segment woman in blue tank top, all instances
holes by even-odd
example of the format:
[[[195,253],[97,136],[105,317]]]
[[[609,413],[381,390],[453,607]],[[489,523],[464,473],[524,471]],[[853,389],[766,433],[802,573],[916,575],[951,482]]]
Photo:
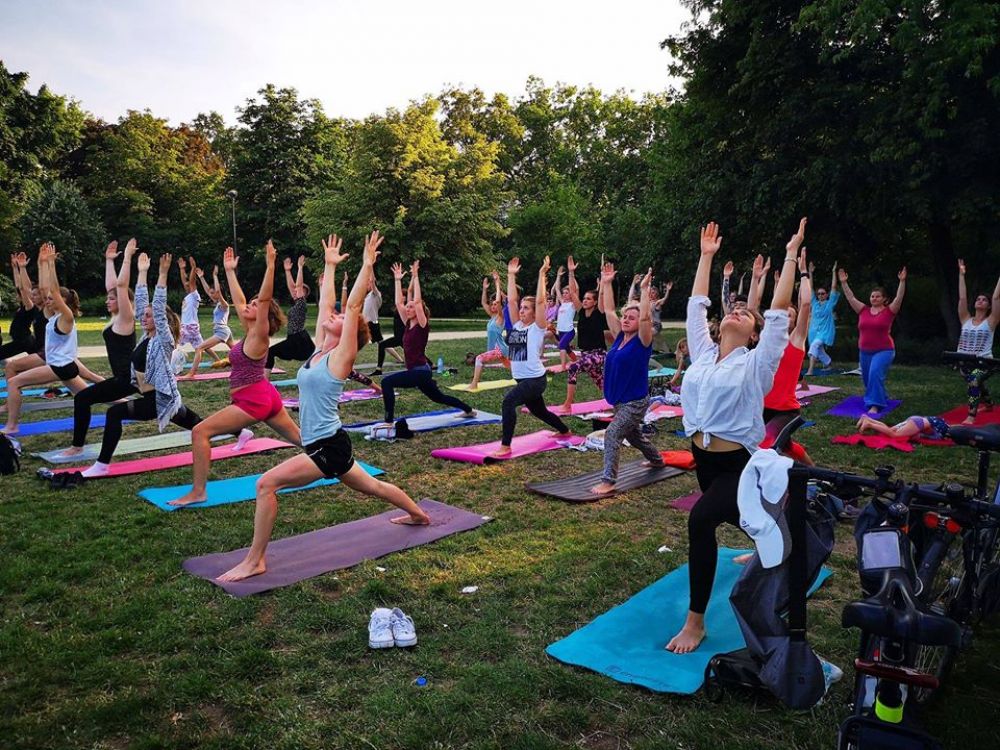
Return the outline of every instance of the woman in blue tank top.
[[[358,348],[368,341],[368,330],[362,315],[363,302],[382,238],[376,230],[366,239],[363,265],[349,297],[345,316],[334,316],[336,265],[347,256],[340,254],[341,240],[333,235],[323,244],[325,253],[325,273],[321,290],[315,337],[317,349],[300,369],[297,377],[300,394],[300,415],[303,452],[266,472],[258,481],[253,541],[243,561],[218,578],[222,581],[237,581],[266,572],[265,552],[270,539],[278,507],[276,493],[283,488],[301,486],[322,478],[338,478],[347,486],[359,492],[384,499],[408,514],[390,519],[392,523],[417,526],[430,524],[430,517],[400,488],[372,477],[354,461],[350,438],[342,428],[337,404],[345,382],[353,367]]]
[[[509,368],[508,348],[504,333],[509,321],[505,314],[506,308],[504,304],[499,274],[495,270],[492,275],[495,286],[495,295],[492,301],[488,301],[489,279],[484,277],[482,290],[481,305],[489,317],[487,328],[487,344],[485,352],[475,357],[473,378],[468,387],[468,392],[477,390],[484,365],[491,362],[501,361]]]

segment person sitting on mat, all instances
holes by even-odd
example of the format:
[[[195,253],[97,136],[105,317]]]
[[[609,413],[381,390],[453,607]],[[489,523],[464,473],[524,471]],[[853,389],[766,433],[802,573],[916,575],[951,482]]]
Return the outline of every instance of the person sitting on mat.
[[[688,518],[690,600],[688,613],[682,629],[668,642],[665,649],[679,654],[696,650],[705,636],[705,613],[714,583],[718,552],[715,530],[724,522],[739,527],[737,490],[742,470],[766,434],[762,417],[764,395],[772,386],[774,376],[788,341],[788,308],[796,274],[798,252],[803,242],[806,225],[805,217],[788,243],[779,282],[764,320],[752,309],[736,307],[720,321],[720,344],[714,344],[708,332],[707,310],[712,261],[721,244],[718,225],[710,223],[701,230],[700,257],[687,309],[686,330],[692,358],[681,392],[684,432],[690,439],[702,496]],[[760,330],[759,341],[753,351],[747,348],[753,334]]]
[[[507,281],[508,307],[510,318],[515,321],[508,332],[508,344],[512,375],[517,384],[505,394],[502,406],[502,434],[500,448],[492,454],[497,458],[505,458],[512,453],[511,446],[516,426],[518,407],[525,404],[531,413],[558,432],[563,437],[571,436],[571,431],[559,417],[548,410],[542,397],[547,385],[547,378],[542,356],[546,328],[545,307],[546,275],[550,267],[550,258],[546,256],[539,270],[536,294],[519,300],[516,278],[521,268],[519,258],[515,257],[508,264]]]
[[[266,247],[266,265],[258,296],[248,303],[236,275],[239,260],[232,248],[227,248],[224,255],[224,267],[234,306],[246,335],[230,351],[231,370],[229,384],[232,403],[204,420],[192,432],[192,444],[194,457],[192,489],[168,504],[181,507],[206,500],[206,486],[211,465],[211,439],[217,435],[233,434],[262,421],[291,443],[301,445],[299,428],[284,408],[281,396],[264,375],[269,339],[283,324],[284,318],[272,295],[277,252],[270,240]]]
[[[134,305],[134,295],[130,287],[131,262],[136,249],[136,240],[132,238],[126,243],[120,272],[115,272],[115,260],[118,256],[117,242],[112,242],[105,251],[107,308],[112,320],[102,333],[112,374],[110,378],[81,390],[74,398],[74,416],[73,439],[70,447],[60,454],[64,457],[78,455],[83,452],[91,421],[92,405],[100,403],[111,403],[139,392],[132,383],[131,358],[136,345],[136,317]]]
[[[1000,280],[996,286],[990,299],[984,294],[977,295],[971,316],[968,308],[965,263],[960,258],[959,263],[958,293],[958,312],[961,323],[961,330],[957,348],[957,352],[988,358],[993,358],[993,343],[994,333],[1000,318]],[[964,421],[965,424],[974,424],[981,403],[993,406],[985,382],[992,371],[970,365],[962,364],[960,370],[967,384],[968,415]]]
[[[870,294],[870,305],[865,305],[856,298],[848,284],[848,273],[842,268],[838,270],[838,278],[845,298],[858,317],[860,363],[865,390],[864,405],[870,416],[876,414],[888,406],[888,398],[885,387],[886,378],[895,353],[891,330],[894,319],[898,315],[906,290],[907,270],[904,266],[898,273],[898,284],[896,296],[889,303],[884,287],[874,287]]]
[[[647,371],[652,350],[653,335],[650,292],[652,269],[640,280],[641,293],[639,305],[628,302],[619,318],[615,310],[613,284],[615,270],[612,264],[606,263],[600,275],[606,321],[615,339],[606,356],[603,387],[605,400],[614,407],[614,417],[605,432],[604,447],[604,469],[601,482],[590,489],[593,495],[604,495],[614,492],[617,479],[620,449],[624,440],[643,454],[650,468],[662,468],[664,464],[661,454],[642,432],[643,423],[649,404]]]
[[[381,382],[384,407],[385,423],[391,425],[395,418],[395,388],[417,388],[431,401],[462,410],[461,418],[474,418],[476,413],[473,407],[455,397],[443,393],[433,378],[430,363],[425,353],[430,327],[430,311],[423,301],[419,279],[419,259],[411,264],[411,283],[414,297],[409,301],[405,300],[402,289],[403,267],[398,263],[393,265],[396,307],[406,327],[402,340],[406,369],[383,376]]]
[[[495,270],[492,274],[495,286],[495,295],[492,301],[488,301],[489,279],[484,277],[482,284],[481,307],[489,317],[487,328],[487,344],[485,353],[475,356],[473,377],[466,391],[474,391],[478,389],[479,383],[484,365],[491,362],[499,361],[503,363],[505,367],[509,367],[508,349],[504,334],[507,324],[499,274]]]
[[[213,312],[213,328],[212,335],[196,347],[190,372],[181,379],[193,379],[197,373],[205,350],[214,351],[214,347],[219,344],[224,344],[230,351],[234,344],[233,334],[229,326],[230,305],[226,300],[222,291],[219,279],[218,267],[216,264],[213,268],[213,283],[209,286],[204,277],[204,272],[199,268],[195,269],[198,278],[208,296],[215,305]],[[217,360],[217,363],[228,363],[228,360]]]
[[[808,336],[809,346],[809,364],[806,376],[812,376],[817,359],[823,368],[829,367],[832,361],[825,348],[834,346],[836,331],[834,319],[834,312],[841,295],[836,289],[837,281],[837,263],[834,261],[829,291],[821,287],[814,290],[812,301],[812,318],[810,324]],[[815,265],[810,262],[808,269],[810,283],[812,284]]]
[[[371,476],[354,460],[350,436],[343,430],[338,409],[338,401],[360,346],[368,340],[368,330],[362,315],[363,301],[382,239],[376,229],[366,240],[363,265],[355,281],[342,316],[332,319],[335,271],[336,264],[348,256],[339,254],[341,241],[333,234],[325,248],[326,271],[321,286],[319,309],[315,335],[317,350],[298,371],[303,452],[267,471],[257,482],[253,540],[245,558],[236,566],[217,578],[221,581],[237,581],[266,572],[266,552],[278,510],[277,492],[283,488],[301,486],[323,478],[339,478],[343,484],[361,493],[380,498],[405,511],[407,515],[391,518],[390,523],[418,526],[429,524],[431,519],[402,489]]]
[[[950,431],[950,426],[942,418],[935,416],[911,416],[892,427],[885,424],[864,414],[858,421],[856,426],[859,434],[875,433],[895,438],[904,438],[925,437],[936,440],[942,440],[948,438]]]
[[[44,301],[44,311],[48,320],[45,335],[45,363],[20,373],[7,382],[7,422],[2,432],[15,435],[18,431],[22,401],[22,389],[28,386],[46,384],[58,379],[74,395],[88,386],[81,374],[76,361],[78,351],[76,319],[80,314],[78,295],[74,290],[59,286],[56,271],[56,248],[51,242],[41,245],[37,262],[40,295]]]
[[[171,254],[163,254],[159,260],[159,275],[151,305],[149,301],[147,278],[150,261],[144,252],[138,256],[135,298],[136,309],[141,311],[142,339],[130,355],[130,375],[133,392],[141,394],[141,398],[112,405],[107,412],[100,453],[96,462],[82,473],[84,477],[93,478],[107,475],[114,454],[122,435],[124,421],[156,421],[161,433],[170,422],[190,431],[201,422],[201,418],[183,404],[171,364],[176,338],[180,333],[180,319],[167,305],[167,281],[172,261]]]

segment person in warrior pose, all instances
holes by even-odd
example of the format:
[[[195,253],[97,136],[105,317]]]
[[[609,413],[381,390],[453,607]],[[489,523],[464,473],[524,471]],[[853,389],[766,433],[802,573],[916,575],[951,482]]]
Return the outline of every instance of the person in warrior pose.
[[[963,260],[959,260],[958,293],[958,312],[961,325],[961,330],[957,348],[958,352],[985,358],[992,358],[994,333],[1000,318],[1000,280],[996,285],[991,298],[984,294],[978,294],[974,302],[973,311],[970,315],[967,297],[966,268]],[[983,402],[992,407],[990,395],[984,383],[992,372],[976,366],[964,364],[959,368],[967,384],[968,415],[964,421],[965,425],[974,423],[979,407]]]

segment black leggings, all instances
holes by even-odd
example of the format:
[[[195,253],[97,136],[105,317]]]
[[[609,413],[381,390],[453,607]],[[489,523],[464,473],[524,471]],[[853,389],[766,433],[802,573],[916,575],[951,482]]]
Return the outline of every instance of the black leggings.
[[[98,461],[105,464],[110,464],[122,434],[122,422],[126,420],[141,421],[149,421],[157,419],[155,391],[149,391],[140,399],[113,405],[107,412],[101,450]],[[171,422],[189,431],[202,420],[197,414],[182,405],[177,413],[171,418]]]
[[[77,393],[74,398],[74,407],[73,446],[83,448],[91,420],[91,409],[94,404],[113,402],[125,397],[138,393],[138,389],[127,380],[112,377],[88,387]]]
[[[402,345],[402,336],[393,335],[391,338],[385,338],[378,342],[377,368],[381,369],[384,363],[386,354],[386,349],[388,348]]]
[[[266,369],[273,369],[276,357],[288,361],[307,361],[315,351],[315,344],[308,333],[304,330],[289,336],[284,340],[269,347],[266,364]]]
[[[467,413],[472,412],[472,407],[459,399],[443,393],[433,378],[429,367],[425,366],[393,373],[384,377],[381,382],[382,392],[385,410],[385,422],[394,422],[395,393],[393,389],[415,387],[432,401],[457,408]]]
[[[688,518],[689,554],[690,611],[704,615],[710,598],[716,571],[718,548],[715,531],[724,522],[739,528],[740,515],[737,500],[737,490],[741,473],[750,458],[750,453],[745,449],[727,452],[709,452],[692,443],[692,450],[696,463],[697,480],[702,491],[702,497],[695,505]]]
[[[518,409],[523,403],[533,415],[561,434],[566,434],[571,431],[560,418],[548,410],[542,397],[547,385],[547,376],[543,375],[538,377],[519,380],[516,386],[505,395],[502,406],[502,434],[501,445],[510,447],[516,425]]]

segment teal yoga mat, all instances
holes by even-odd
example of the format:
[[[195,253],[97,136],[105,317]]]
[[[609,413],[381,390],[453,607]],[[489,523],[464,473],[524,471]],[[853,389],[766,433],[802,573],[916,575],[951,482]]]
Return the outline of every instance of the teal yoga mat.
[[[207,501],[182,508],[168,505],[168,502],[184,495],[191,489],[191,484],[167,487],[149,488],[139,491],[139,496],[164,511],[173,511],[185,509],[195,509],[256,499],[255,484],[262,474],[246,476],[207,482]],[[300,491],[339,483],[338,479],[321,479],[304,486],[281,490],[281,494]],[[374,467],[358,461],[359,465],[373,477],[386,473],[382,469]]]
[[[747,551],[721,548],[714,587],[706,613],[708,635],[697,650],[688,654],[678,655],[665,651],[664,646],[684,623],[689,603],[688,565],[678,568],[565,638],[550,645],[546,650],[549,655],[563,662],[596,671],[620,682],[639,685],[658,692],[692,694],[702,686],[706,664],[716,654],[744,648],[745,643],[729,601],[729,596],[744,566],[731,562],[734,557]],[[824,567],[812,589],[817,588],[831,573]]]

